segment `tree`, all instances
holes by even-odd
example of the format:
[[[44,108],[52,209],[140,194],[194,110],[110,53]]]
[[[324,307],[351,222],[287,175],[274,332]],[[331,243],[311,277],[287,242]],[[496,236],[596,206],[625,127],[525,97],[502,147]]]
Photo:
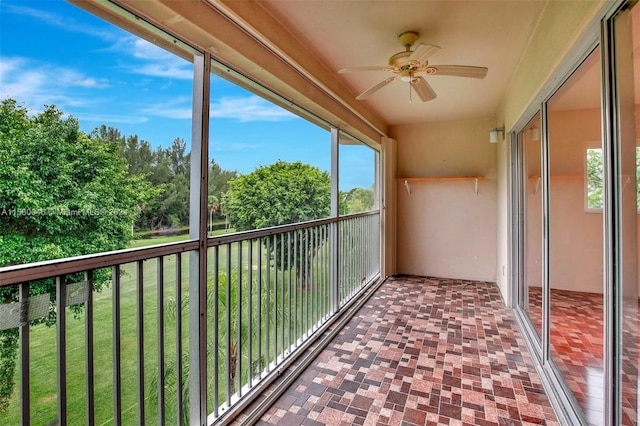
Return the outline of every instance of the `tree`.
[[[140,175],[128,175],[126,162],[120,155],[120,147],[112,141],[120,136],[112,131],[107,141],[94,132],[90,136],[80,131],[78,122],[74,117],[63,118],[63,113],[54,106],[47,106],[43,112],[32,116],[12,99],[5,99],[0,104],[0,209],[0,267],[125,248],[131,241],[131,226],[139,214],[139,206],[156,193]],[[18,332],[16,328],[0,331],[0,411],[5,409],[12,390]],[[30,283],[30,296],[45,293],[56,295],[53,279]],[[0,287],[0,304],[17,302],[18,294],[16,286]],[[94,290],[99,291],[107,281],[109,273],[94,278]],[[46,317],[33,322],[51,324],[56,321],[53,306]],[[78,280],[83,278],[71,276],[67,280]]]
[[[216,196],[210,195],[208,195],[208,210],[209,214],[208,223],[208,231],[211,232],[213,231],[213,214],[220,211],[220,204],[219,200]]]
[[[354,188],[347,192],[340,191],[340,214],[350,214],[363,212],[371,210],[374,204],[374,194],[373,189],[359,188]]]
[[[141,214],[135,224],[138,229],[159,229],[165,227],[178,227],[187,225],[189,216],[189,191],[190,155],[186,150],[186,142],[181,138],[175,138],[168,150],[160,147],[153,151],[150,142],[139,139],[137,135],[122,137],[118,130],[103,125],[92,133],[103,136],[120,147],[121,156],[126,159],[129,176],[143,176],[156,190],[156,194],[144,204],[139,206]]]
[[[587,188],[588,208],[602,208],[603,204],[603,193],[604,189],[603,182],[603,163],[602,150],[599,148],[591,148],[587,150]]]
[[[218,340],[207,339],[206,352],[208,360],[212,360],[217,350],[218,358],[220,387],[218,396],[220,400],[225,400],[227,391],[225,383],[228,379],[232,395],[247,382],[249,376],[256,376],[273,359],[266,359],[264,354],[253,355],[252,360],[248,356],[248,344],[251,339],[255,346],[259,335],[266,335],[266,324],[272,327],[289,319],[289,314],[277,305],[272,289],[263,287],[261,295],[255,291],[258,285],[256,276],[252,280],[253,292],[249,292],[249,280],[245,273],[239,286],[237,269],[233,269],[228,277],[225,272],[219,272],[217,294],[214,277],[208,279],[206,304],[208,313],[218,312],[218,317],[214,319],[218,328]],[[177,406],[177,380],[179,376],[183,384],[183,423],[189,424],[189,387],[184,385],[189,383],[190,369],[184,367],[189,365],[189,345],[183,347],[182,360],[183,368],[179,373],[175,357],[167,360],[164,375],[167,405],[171,409]],[[175,298],[171,296],[166,303],[168,321],[175,321],[178,315],[186,319],[189,312],[189,296],[184,294],[179,307]],[[153,401],[158,399],[158,385],[159,377],[156,370],[149,388],[149,399]],[[213,381],[216,377],[209,372],[207,386],[210,394],[214,392]],[[251,319],[247,307],[250,302],[253,306]],[[242,361],[242,369],[238,377],[238,361]],[[250,335],[248,323],[255,324]],[[238,324],[238,313],[242,315],[242,322]],[[265,292],[269,292],[271,297],[265,297]],[[230,346],[226,348],[227,336]],[[227,317],[229,321],[230,328],[227,328]],[[261,327],[261,334],[256,330]],[[226,359],[228,348],[229,360]],[[242,352],[242,360],[238,356]],[[257,314],[261,311],[261,317]],[[227,371],[226,366],[230,367]]]
[[[292,163],[279,161],[271,165],[260,167],[250,173],[229,182],[230,189],[223,201],[230,225],[239,231],[263,228],[312,220],[327,217],[330,212],[331,188],[329,175],[315,167],[301,162]],[[305,245],[310,248],[303,251],[307,257],[301,256],[301,251],[288,247],[286,252],[297,252],[293,266],[282,256],[273,256],[277,247],[295,243],[287,239],[281,240],[282,236],[275,236],[273,244],[269,245],[270,255],[276,258],[277,265],[280,269],[295,266],[298,275],[307,276],[313,257],[326,241],[318,241],[319,235],[312,235],[313,231],[309,235],[302,233],[298,244]],[[312,248],[307,245],[310,241],[306,241],[307,236],[311,239],[316,238]]]
[[[127,137],[122,148],[122,155],[127,161],[128,167],[129,165],[128,171],[130,175],[143,175],[147,176],[151,174],[151,167],[154,161],[154,154],[150,142],[143,140],[139,140],[138,135],[132,135]]]
[[[240,176],[228,183],[230,188],[225,201],[225,205],[230,223],[238,231],[257,229],[323,218],[329,216],[331,192],[329,175],[315,167],[301,162],[288,163],[281,160],[271,165],[260,167],[248,174]]]
[[[186,143],[183,138],[175,138],[172,143],[170,148],[167,150],[170,163],[170,169],[173,175],[173,176],[182,175],[189,176],[190,168],[190,154],[186,150]]]
[[[238,172],[234,170],[233,171],[222,169],[213,158],[212,158],[209,166],[208,187],[208,195],[214,197],[218,200],[218,205],[214,212],[218,215],[219,219],[222,215],[222,207],[220,203],[222,202],[224,194],[229,191],[229,181],[238,178]]]

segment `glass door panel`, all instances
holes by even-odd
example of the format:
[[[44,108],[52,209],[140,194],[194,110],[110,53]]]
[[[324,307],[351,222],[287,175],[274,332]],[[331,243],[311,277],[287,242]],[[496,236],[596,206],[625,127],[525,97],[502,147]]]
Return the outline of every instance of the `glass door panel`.
[[[536,333],[539,342],[542,335],[542,286],[543,258],[542,243],[543,239],[542,226],[541,150],[541,143],[540,132],[541,126],[540,113],[537,113],[517,136],[520,147],[522,166],[521,187],[522,207],[522,257],[523,265],[521,278],[520,305],[530,321]]]
[[[600,425],[604,419],[603,337],[604,319],[603,284],[603,250],[602,173],[600,54],[597,47],[548,102],[549,237],[549,290],[550,356],[566,386],[570,398],[589,424]]]
[[[615,342],[622,356],[621,368],[619,380],[621,387],[621,425],[638,425],[638,248],[638,200],[640,196],[640,190],[638,186],[638,174],[640,170],[640,149],[636,139],[640,129],[640,121],[636,118],[640,112],[640,58],[640,7],[636,5],[632,9],[623,11],[617,15],[614,26],[615,34],[615,64],[618,100],[619,126],[615,149],[612,149],[612,158],[614,178],[612,179],[616,196],[612,198],[614,205],[612,210],[620,228],[617,232],[619,241],[618,246],[621,254],[614,282],[616,289],[617,300],[622,308],[618,315],[621,320],[621,339]]]

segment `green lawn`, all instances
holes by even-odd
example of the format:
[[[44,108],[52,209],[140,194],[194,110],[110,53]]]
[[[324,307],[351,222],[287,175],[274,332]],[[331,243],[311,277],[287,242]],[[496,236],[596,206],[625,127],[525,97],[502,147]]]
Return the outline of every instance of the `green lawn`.
[[[129,248],[135,248],[144,247],[152,245],[162,244],[188,240],[189,236],[186,234],[181,235],[162,236],[152,238],[133,240],[129,246]],[[209,233],[209,236],[216,236],[223,235],[234,232],[236,231],[233,228],[228,230],[220,230]]]
[[[266,250],[262,249],[263,289],[262,297],[257,294],[257,274],[258,244],[253,244],[253,315],[254,330],[251,337],[252,359],[247,359],[248,337],[242,340],[242,373],[231,387],[236,388],[248,378],[250,364],[256,369],[275,357],[275,323],[278,323],[278,353],[284,344],[295,340],[306,326],[316,322],[322,314],[322,306],[327,306],[327,277],[318,263],[328,253],[322,249],[313,268],[318,286],[303,288],[288,271],[267,270]],[[31,326],[30,345],[32,424],[46,424],[56,418],[56,327]],[[96,425],[113,424],[113,388],[112,285],[94,294],[95,307],[94,322]],[[137,385],[136,279],[137,263],[122,265],[121,290],[121,339],[123,420],[125,424],[137,424]],[[157,418],[158,314],[158,260],[142,261],[143,281],[144,342],[146,412],[145,417],[150,424],[157,423]],[[68,309],[67,336],[68,424],[85,424],[85,336],[84,313],[75,318]],[[173,374],[167,381],[167,424],[175,424],[175,372],[170,369],[174,366],[176,341],[175,320],[167,310],[164,326],[166,367]],[[242,315],[244,326],[249,322],[248,306],[248,247],[245,243],[240,251],[234,243],[229,251],[232,269],[237,270],[239,251],[242,255],[243,284]],[[175,293],[176,255],[164,257],[164,306],[171,306]],[[16,389],[7,413],[0,413],[0,425],[19,425],[17,384],[18,376],[16,371]],[[208,326],[212,331],[214,323],[220,324],[222,342],[219,353],[218,365],[226,365],[226,350],[224,321],[214,320],[212,307],[208,316]],[[146,245],[178,241],[186,236],[170,236],[157,239],[133,241],[132,246],[139,247]],[[228,377],[221,367],[218,376],[218,402],[225,401]],[[187,295],[189,254],[185,252],[182,257],[183,296]],[[183,345],[188,355],[188,309],[183,312]],[[218,258],[223,272],[226,267],[227,250],[224,246],[219,249]],[[213,395],[213,353],[208,363],[210,388],[209,395]],[[311,316],[302,316],[303,304],[311,312]],[[257,317],[257,304],[261,304],[261,319]],[[213,247],[209,252],[209,261],[213,265]],[[225,310],[221,305],[219,318],[224,318]],[[285,308],[275,308],[274,299]],[[184,368],[188,369],[188,359],[184,359]],[[269,291],[265,284],[269,275]],[[214,407],[210,397],[209,410]],[[260,344],[262,355],[256,352]],[[267,294],[271,303],[266,305]]]

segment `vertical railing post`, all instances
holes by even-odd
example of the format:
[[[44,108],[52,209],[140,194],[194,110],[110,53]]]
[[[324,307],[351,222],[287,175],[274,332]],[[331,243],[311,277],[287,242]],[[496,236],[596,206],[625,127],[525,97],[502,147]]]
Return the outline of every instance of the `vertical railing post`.
[[[199,241],[198,250],[190,252],[189,273],[189,352],[190,356],[189,375],[189,417],[191,425],[204,425],[206,420],[207,383],[206,310],[207,272],[207,225],[208,151],[210,80],[211,56],[206,52],[202,55],[198,54],[194,56],[191,158],[190,195],[190,239]]]
[[[85,327],[86,333],[85,337],[86,357],[85,363],[86,367],[86,420],[87,424],[95,424],[95,401],[94,346],[94,315],[93,292],[93,281],[94,271],[90,270],[85,273],[85,282],[87,295],[87,299],[85,305]]]
[[[29,346],[30,337],[28,308],[29,290],[29,283],[26,282],[19,285],[19,300],[22,305],[19,333],[20,347],[19,356],[20,406],[20,424],[26,426],[30,426],[30,370],[29,366],[30,362],[30,344]]]
[[[331,277],[330,298],[331,302],[330,311],[332,314],[338,310],[339,302],[339,288],[340,284],[339,279],[339,221],[337,220],[331,225],[331,245]],[[331,128],[331,217],[339,219],[339,130],[335,128]]]
[[[183,386],[184,386],[182,373],[183,369],[182,360],[183,349],[182,340],[182,259],[182,253],[177,253],[175,258],[176,266],[175,271],[176,275],[175,288],[176,311],[175,315],[176,327],[176,347],[175,351],[176,361],[176,399],[177,403],[176,412],[176,424],[179,426],[183,426]]]
[[[114,415],[113,422],[115,426],[122,426],[122,393],[121,370],[121,314],[120,291],[120,280],[121,274],[120,269],[120,265],[115,265],[112,270],[112,328],[113,350],[113,401]]]
[[[157,263],[157,305],[158,312],[157,331],[158,335],[157,348],[158,364],[157,368],[158,380],[157,386],[158,394],[158,424],[164,426],[166,421],[165,416],[165,368],[164,364],[165,360],[164,316],[164,258],[161,256],[156,259]],[[180,310],[179,304],[176,310]]]
[[[67,383],[66,360],[66,277],[63,275],[55,278],[56,288],[56,323],[57,345],[57,378],[58,412],[57,423],[62,426],[67,425]]]
[[[144,260],[140,260],[136,262],[137,273],[136,276],[136,340],[137,362],[138,386],[138,424],[144,424],[146,418],[145,409],[146,394],[145,389],[145,364],[144,362],[145,344],[144,334],[145,336],[144,319]]]

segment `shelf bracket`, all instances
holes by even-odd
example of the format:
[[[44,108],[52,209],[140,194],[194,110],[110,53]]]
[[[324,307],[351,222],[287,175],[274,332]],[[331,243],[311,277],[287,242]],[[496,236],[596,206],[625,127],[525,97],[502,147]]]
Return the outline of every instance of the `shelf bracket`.
[[[406,188],[408,195],[411,195],[410,185],[408,180],[406,178],[404,181],[404,185]]]
[[[477,197],[478,193],[478,183],[479,179],[476,177],[474,180],[474,186],[475,194]]]

